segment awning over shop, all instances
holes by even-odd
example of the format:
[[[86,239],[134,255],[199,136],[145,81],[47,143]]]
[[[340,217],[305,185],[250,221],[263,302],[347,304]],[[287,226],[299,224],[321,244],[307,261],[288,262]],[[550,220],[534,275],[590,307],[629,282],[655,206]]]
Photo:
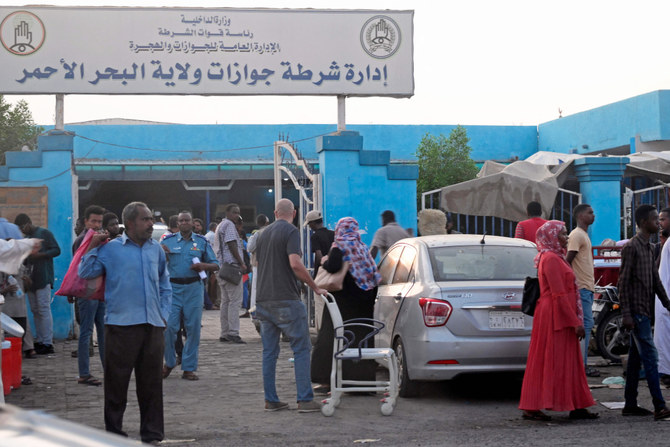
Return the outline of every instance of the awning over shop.
[[[632,154],[628,156],[630,160],[625,173],[626,177],[635,176],[645,176],[650,178],[657,179],[665,183],[670,183],[670,150],[663,152],[648,152]]]
[[[522,161],[517,161],[508,165],[489,161],[485,162],[476,179],[441,188],[441,206],[451,212],[479,216],[494,216],[518,222],[526,218],[526,204],[531,201],[536,201],[542,204],[543,210],[551,210],[559,190],[573,171],[573,161],[584,155],[566,154],[541,151]],[[670,152],[646,152],[624,156],[630,160],[626,167],[625,176],[644,176],[666,182],[670,182]]]
[[[561,183],[562,174],[570,163],[553,166],[535,164],[528,161],[518,161],[506,166],[499,163],[486,161],[476,179],[442,188],[441,193],[441,204],[446,210],[463,214],[481,216],[495,216],[518,222],[526,218],[526,204],[531,201],[536,201],[542,204],[543,210],[551,210],[557,193]]]

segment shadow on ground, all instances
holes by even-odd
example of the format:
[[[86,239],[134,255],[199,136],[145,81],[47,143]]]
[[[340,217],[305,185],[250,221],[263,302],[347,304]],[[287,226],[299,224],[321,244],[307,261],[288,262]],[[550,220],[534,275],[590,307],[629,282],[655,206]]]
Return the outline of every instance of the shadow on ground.
[[[509,401],[519,401],[523,376],[519,373],[488,373],[486,374],[474,374],[462,375],[448,381],[434,382],[424,382],[420,384],[420,398],[452,399],[464,401],[492,402]]]

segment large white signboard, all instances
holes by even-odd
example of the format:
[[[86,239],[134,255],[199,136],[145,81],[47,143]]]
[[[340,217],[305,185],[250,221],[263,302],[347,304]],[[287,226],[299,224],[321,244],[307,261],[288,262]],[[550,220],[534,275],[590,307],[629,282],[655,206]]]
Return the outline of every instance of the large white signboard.
[[[230,9],[38,7],[0,7],[0,94],[78,93],[83,94],[162,94],[237,95],[329,95],[410,97],[414,91],[413,68],[413,11],[247,9]]]

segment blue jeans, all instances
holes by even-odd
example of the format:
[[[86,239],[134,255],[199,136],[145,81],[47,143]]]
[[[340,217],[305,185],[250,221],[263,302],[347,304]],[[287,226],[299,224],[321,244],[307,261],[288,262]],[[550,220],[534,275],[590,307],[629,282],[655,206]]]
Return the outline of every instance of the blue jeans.
[[[579,294],[581,299],[583,311],[583,323],[585,331],[585,336],[582,342],[582,349],[585,368],[587,364],[588,351],[591,333],[594,323],[592,310],[594,297],[594,292],[587,289],[579,289]]]
[[[646,378],[655,410],[657,411],[665,407],[665,402],[660,387],[658,369],[658,355],[655,345],[654,345],[650,319],[644,315],[633,314],[635,326],[631,333],[630,348],[627,369],[627,377],[625,387],[625,407],[633,407],[637,406],[637,392],[641,362],[643,366],[646,374]]]
[[[201,332],[203,285],[202,281],[184,285],[171,283],[173,291],[172,300],[172,305],[165,332],[165,365],[172,368],[176,366],[176,357],[175,344],[181,321],[183,315],[186,338],[182,352],[182,362],[181,367],[183,371],[196,371],[198,366],[198,355]]]
[[[298,300],[282,300],[280,301],[257,301],[257,316],[261,322],[261,334],[263,349],[262,366],[265,400],[269,402],[280,402],[276,390],[275,381],[276,365],[280,350],[280,338],[282,331],[290,340],[290,345],[294,355],[294,368],[297,391],[297,402],[313,401],[314,396],[311,385],[310,370],[310,361],[311,343],[306,311],[302,302]]]
[[[80,333],[78,343],[78,361],[79,377],[84,378],[90,376],[89,345],[94,325],[95,325],[97,333],[99,355],[104,369],[104,318],[106,307],[106,303],[102,301],[77,298],[80,317]]]
[[[249,280],[248,280],[243,283],[243,299],[242,306],[243,308],[248,310],[250,307],[249,285]]]
[[[51,310],[51,285],[47,285],[43,288],[32,292],[28,292],[28,296],[31,312],[33,313],[35,329],[34,342],[49,346],[53,344],[53,322]]]

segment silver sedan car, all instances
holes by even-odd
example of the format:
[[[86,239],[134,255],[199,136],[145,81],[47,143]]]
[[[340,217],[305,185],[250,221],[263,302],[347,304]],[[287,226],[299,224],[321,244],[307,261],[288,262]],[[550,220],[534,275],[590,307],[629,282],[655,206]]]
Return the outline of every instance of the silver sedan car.
[[[409,397],[418,394],[418,381],[432,381],[447,380],[464,373],[506,371],[524,371],[526,362],[532,323],[532,318],[523,314],[520,309],[525,276],[536,276],[533,260],[537,252],[536,245],[522,239],[475,235],[437,235],[400,240],[389,249],[379,265],[381,279],[373,316],[387,325],[375,338],[375,347],[394,347],[399,361],[400,379],[400,396]]]

